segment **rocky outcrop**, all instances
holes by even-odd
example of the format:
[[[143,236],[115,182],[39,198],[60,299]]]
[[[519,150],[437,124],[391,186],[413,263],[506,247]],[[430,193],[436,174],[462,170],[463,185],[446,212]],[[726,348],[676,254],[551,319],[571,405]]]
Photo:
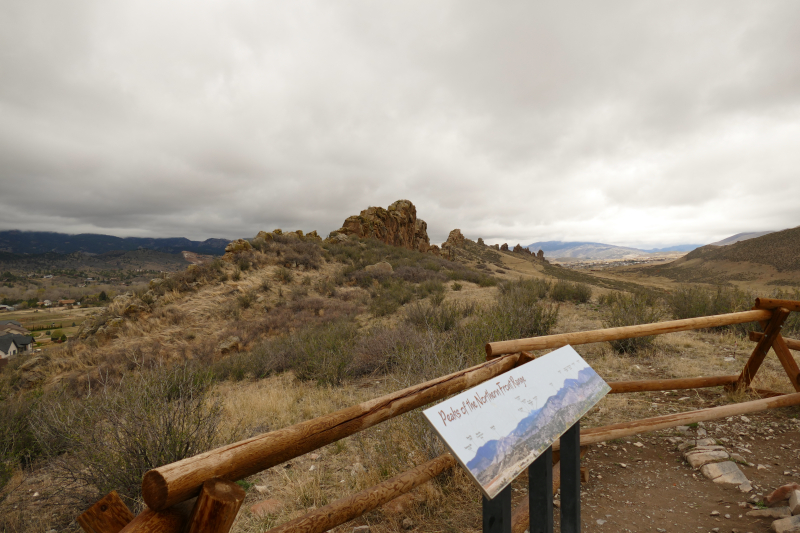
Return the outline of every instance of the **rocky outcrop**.
[[[508,245],[507,243],[503,243],[500,247],[500,250],[503,251],[508,251],[509,249]]]
[[[341,228],[331,233],[327,240],[331,242],[342,241],[342,236],[346,237],[351,235],[361,238],[374,238],[384,243],[422,252],[428,252],[430,248],[430,242],[427,232],[427,224],[422,220],[417,218],[415,205],[407,200],[397,200],[386,209],[379,207],[370,207],[357,215],[348,217],[344,222]]]
[[[459,248],[464,248],[466,240],[460,229],[455,229],[450,232],[447,240],[443,243],[441,248],[443,257],[450,260],[455,259],[456,254],[455,250]]]
[[[518,243],[513,249],[514,254],[515,253],[521,253],[530,255],[532,253],[531,252],[527,247],[523,247]]]
[[[226,246],[225,250],[225,254],[223,256],[223,260],[230,262],[234,262],[234,256],[239,253],[251,250],[253,246],[247,240],[243,239],[238,239],[231,242]]]
[[[543,249],[542,251],[541,249],[537,252],[536,257],[539,259],[545,261]]]

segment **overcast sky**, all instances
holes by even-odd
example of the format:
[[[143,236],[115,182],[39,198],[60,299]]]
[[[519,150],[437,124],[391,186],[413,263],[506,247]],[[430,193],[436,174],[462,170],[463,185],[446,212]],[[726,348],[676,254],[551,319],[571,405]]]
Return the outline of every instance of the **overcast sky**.
[[[219,1],[3,0],[0,4],[0,229],[106,233],[125,236],[239,237],[274,228],[331,231],[368,206],[386,206],[399,198],[412,200],[436,244],[457,226],[471,239],[525,244],[542,240],[582,240],[646,247],[709,242],[740,232],[800,226],[800,1],[539,2],[523,1]]]

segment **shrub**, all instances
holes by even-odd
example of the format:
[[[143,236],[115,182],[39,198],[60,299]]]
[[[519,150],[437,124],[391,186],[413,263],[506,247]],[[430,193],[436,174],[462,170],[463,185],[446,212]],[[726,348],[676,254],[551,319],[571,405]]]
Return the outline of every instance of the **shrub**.
[[[464,306],[453,303],[448,303],[436,305],[427,305],[421,302],[416,302],[406,308],[405,318],[406,322],[417,327],[432,329],[439,332],[449,331],[455,328],[458,324],[460,319],[475,312],[474,306]]]
[[[411,287],[405,282],[401,280],[387,279],[373,295],[369,305],[369,309],[372,314],[377,317],[384,316],[394,313],[401,306],[411,301],[414,297],[414,293]]]
[[[321,295],[329,297],[332,297],[336,295],[336,284],[335,280],[329,277],[325,277],[318,280],[314,287],[317,292]]]
[[[673,318],[678,319],[691,318],[736,312],[749,309],[754,301],[754,296],[735,287],[718,286],[712,289],[696,286],[681,286],[666,297],[667,305]],[[727,329],[735,331],[743,335],[751,328],[745,324],[738,324],[713,329],[722,330]]]
[[[294,280],[294,275],[292,271],[287,268],[283,267],[279,267],[275,273],[275,279],[280,282],[285,283],[290,283]]]
[[[237,299],[238,306],[243,309],[247,309],[251,307],[255,302],[257,298],[255,292],[256,291],[248,291],[239,295]]]
[[[447,280],[447,276],[437,271],[431,269],[414,266],[399,266],[392,274],[394,277],[402,279],[408,282],[419,283],[430,280],[434,280],[443,281]]]
[[[31,429],[30,420],[36,399],[19,398],[15,399],[7,397],[0,400],[0,490],[8,482],[16,466],[29,462],[42,453]]]
[[[129,377],[115,390],[102,390],[81,402],[68,398],[54,398],[39,405],[31,422],[37,442],[51,459],[55,481],[64,491],[64,496],[87,506],[100,496],[114,490],[133,503],[140,497],[141,479],[147,470],[197,454],[212,448],[219,440],[228,437],[218,435],[222,412],[221,404],[210,397],[211,374],[179,365],[170,369],[160,369]]]
[[[651,323],[659,321],[663,315],[660,303],[655,295],[648,292],[640,291],[630,294],[615,292],[604,296],[603,303],[606,307],[604,311],[603,325],[607,328],[619,327]],[[646,336],[619,340],[610,342],[611,346],[619,353],[635,354],[639,351],[652,345],[655,340],[654,336]]]
[[[456,291],[460,291],[463,287],[463,285],[462,284],[457,282],[453,282],[451,286],[451,290]]]
[[[471,349],[486,342],[532,337],[549,334],[558,321],[558,307],[543,299],[547,293],[549,285],[546,281],[533,279],[500,283],[496,304],[479,313],[476,321],[463,329],[463,341]]]
[[[240,281],[241,279],[241,275],[242,271],[237,267],[231,277],[232,280],[235,281]]]
[[[418,285],[417,291],[420,298],[424,298],[433,295],[440,294],[443,300],[445,288],[442,282],[438,280],[426,280]]]
[[[567,301],[573,301],[579,303],[585,303],[590,300],[592,293],[591,287],[585,283],[575,282],[575,283],[564,280],[558,280],[550,289],[550,297],[555,300],[560,302]]]
[[[261,353],[267,360],[265,371],[278,371],[293,370],[298,378],[315,380],[320,383],[341,384],[347,373],[347,369],[353,359],[353,348],[358,332],[358,325],[349,320],[339,320],[334,322],[302,329],[295,334],[273,343],[262,346]]]
[[[244,257],[240,257],[237,262],[238,269],[242,271],[246,271],[250,269],[251,267],[251,263],[248,259]]]

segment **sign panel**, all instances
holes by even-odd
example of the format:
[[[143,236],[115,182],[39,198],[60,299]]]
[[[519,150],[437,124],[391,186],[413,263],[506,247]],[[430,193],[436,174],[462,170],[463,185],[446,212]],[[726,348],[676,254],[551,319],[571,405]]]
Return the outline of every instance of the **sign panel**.
[[[612,389],[603,380],[571,346],[565,346],[451,398],[424,411],[425,416],[456,458],[466,469],[487,497],[492,499],[523,471],[558,438]]]

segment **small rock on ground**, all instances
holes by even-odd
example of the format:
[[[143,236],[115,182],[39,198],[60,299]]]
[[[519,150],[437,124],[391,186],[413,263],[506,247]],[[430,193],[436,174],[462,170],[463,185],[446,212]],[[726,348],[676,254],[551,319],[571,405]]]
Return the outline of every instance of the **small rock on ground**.
[[[777,533],[796,533],[800,532],[800,516],[792,516],[786,518],[780,519],[773,522],[770,528]]]
[[[704,465],[701,469],[701,473],[706,477],[717,483],[741,485],[750,482],[733,461],[726,461],[719,463],[713,463]]]

